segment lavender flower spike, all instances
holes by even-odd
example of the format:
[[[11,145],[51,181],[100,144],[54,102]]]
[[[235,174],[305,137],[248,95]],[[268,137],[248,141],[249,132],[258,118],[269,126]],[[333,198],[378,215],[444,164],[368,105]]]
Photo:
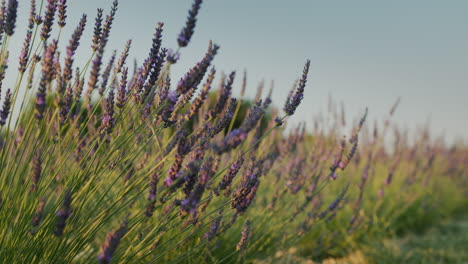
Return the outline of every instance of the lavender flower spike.
[[[209,230],[204,236],[208,241],[212,241],[216,236],[218,233],[219,228],[220,226],[222,215],[222,211],[221,209],[218,213],[218,216],[216,217]]]
[[[125,235],[127,231],[127,229],[128,223],[126,219],[117,230],[111,233],[108,233],[106,237],[105,241],[101,247],[101,253],[98,257],[99,262],[103,264],[107,264],[111,262],[113,256],[121,240]]]
[[[243,250],[245,247],[247,241],[248,241],[250,230],[250,222],[251,221],[247,220],[241,233],[241,238],[237,245],[236,246],[236,250],[239,251]]]
[[[310,65],[310,60],[307,60],[307,61],[304,67],[303,74],[300,80],[297,88],[294,94],[288,98],[284,107],[284,112],[285,110],[286,114],[290,116],[293,115],[303,98],[305,85],[306,85],[307,77]]]
[[[66,23],[66,19],[67,17],[66,12],[67,4],[67,0],[59,0],[58,7],[58,24],[61,28],[65,27]]]
[[[67,191],[65,195],[63,203],[61,208],[57,213],[57,218],[56,229],[53,233],[57,236],[61,236],[63,233],[64,229],[66,225],[66,220],[70,217],[71,213],[71,210],[70,210],[72,195],[70,191]]]
[[[116,106],[120,109],[121,109],[125,106],[127,99],[127,77],[128,69],[126,66],[122,71],[120,83],[117,93]]]
[[[196,17],[202,3],[202,0],[195,0],[193,3],[191,10],[189,10],[189,14],[187,18],[186,24],[185,26],[180,33],[178,39],[178,43],[180,47],[184,47],[188,45],[193,34],[196,23],[197,18]]]
[[[99,8],[97,10],[97,15],[95,19],[94,33],[92,41],[92,49],[95,53],[96,52],[99,46],[100,41],[102,32],[103,10],[104,11],[103,9]]]
[[[4,23],[4,30],[6,35],[10,36],[14,34],[14,30],[17,16],[18,0],[9,0],[8,2],[8,6],[6,11],[6,15]]]
[[[52,27],[54,20],[55,13],[57,8],[57,0],[48,0],[48,4],[46,8],[45,15],[42,28],[41,31],[41,39],[45,42],[50,36],[50,32],[52,31]]]
[[[6,92],[6,95],[3,103],[3,107],[0,112],[0,126],[4,126],[5,125],[10,112],[11,106],[11,95],[12,97],[11,91],[9,88]]]
[[[218,185],[218,186],[220,190],[224,190],[228,188],[231,185],[232,181],[234,178],[238,173],[242,166],[244,162],[244,158],[242,154],[231,166],[228,170],[226,174],[224,176],[222,180]]]
[[[79,23],[79,24],[73,33],[68,45],[66,49],[66,56],[64,64],[63,77],[63,81],[68,82],[72,77],[72,75],[73,57],[79,45],[79,42],[86,26],[87,19],[87,15],[82,15],[82,17]]]
[[[19,64],[18,71],[22,73],[24,73],[26,70],[27,64],[29,60],[29,54],[28,54],[31,41],[32,34],[32,30],[28,30],[23,45],[20,55],[19,60]]]
[[[32,181],[31,188],[30,186],[30,191],[33,192],[37,191],[38,184],[42,174],[42,166],[41,151],[39,150],[36,154],[34,159],[33,162]]]

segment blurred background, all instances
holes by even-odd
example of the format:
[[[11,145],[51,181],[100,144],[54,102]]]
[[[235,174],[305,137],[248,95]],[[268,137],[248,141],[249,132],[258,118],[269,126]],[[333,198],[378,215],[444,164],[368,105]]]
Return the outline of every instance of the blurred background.
[[[408,0],[381,1],[363,0],[350,1],[342,0],[331,1],[305,0],[282,1],[278,0],[235,1],[223,0],[205,0],[201,9],[194,36],[188,47],[181,50],[181,60],[173,67],[172,77],[176,83],[192,65],[203,57],[209,39],[222,46],[214,64],[219,72],[238,71],[234,94],[239,94],[242,72],[247,69],[248,83],[247,96],[255,96],[257,84],[264,80],[266,89],[270,88],[270,81],[274,81],[273,103],[281,108],[295,79],[299,78],[307,57],[311,60],[310,78],[306,90],[304,101],[291,121],[296,122],[307,121],[310,129],[312,119],[318,112],[326,112],[330,96],[339,105],[343,102],[348,120],[355,120],[368,107],[370,120],[386,118],[392,105],[401,95],[401,103],[393,118],[402,127],[408,128],[414,132],[418,127],[429,125],[433,136],[444,136],[448,144],[463,140],[468,141],[468,17],[468,1]],[[192,0],[121,0],[108,45],[106,56],[110,56],[112,48],[120,54],[128,38],[133,40],[130,56],[140,62],[148,54],[155,25],[161,21],[165,23],[163,45],[168,48],[177,48],[177,36],[184,24]],[[70,0],[68,4],[68,23],[62,34],[61,45],[63,49],[83,12],[88,14],[88,22],[85,35],[78,50],[75,66],[84,65],[90,54],[90,42],[96,9],[101,6],[108,13],[112,0]],[[29,1],[20,1],[19,23],[14,38],[6,84],[12,84],[17,67],[16,63],[25,33]],[[133,63],[130,59],[128,65],[133,71]]]

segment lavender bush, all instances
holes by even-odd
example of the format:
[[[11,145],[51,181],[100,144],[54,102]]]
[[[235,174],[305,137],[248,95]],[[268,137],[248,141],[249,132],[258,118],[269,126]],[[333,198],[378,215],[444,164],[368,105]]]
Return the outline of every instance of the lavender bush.
[[[0,259],[6,263],[193,263],[249,262],[270,258],[282,250],[295,247],[303,254],[315,259],[345,254],[362,246],[364,242],[404,231],[466,207],[467,173],[463,166],[468,160],[468,152],[462,147],[447,148],[423,131],[415,144],[409,144],[407,133],[394,129],[394,143],[389,152],[387,135],[394,127],[389,119],[384,122],[383,132],[366,124],[367,109],[349,134],[344,132],[345,120],[331,102],[329,114],[336,117],[332,126],[317,119],[311,134],[302,123],[286,134],[283,127],[298,108],[306,90],[310,61],[306,61],[304,68],[283,107],[284,115],[271,105],[270,94],[261,94],[261,88],[252,102],[242,97],[248,83],[234,72],[222,77],[218,86],[214,81],[218,73],[213,63],[221,47],[210,41],[204,56],[179,79],[170,74],[171,66],[180,59],[179,50],[188,45],[195,31],[198,12],[202,5],[202,0],[195,0],[177,40],[179,47],[171,49],[163,47],[164,23],[157,24],[148,55],[140,65],[130,68],[128,58],[132,43],[128,41],[121,52],[108,52],[106,48],[114,21],[118,15],[118,2],[114,1],[109,10],[98,9],[94,19],[84,14],[76,26],[67,22],[67,8],[74,8],[65,0],[42,1],[39,6],[32,0],[27,32],[19,58],[19,70],[7,68],[13,57],[8,51],[14,40],[18,1],[3,0],[0,9],[0,91],[3,101],[0,113]],[[74,62],[79,45],[92,49],[92,55],[84,66]],[[5,88],[5,74],[16,75],[12,88]],[[61,32],[63,27],[75,27],[68,40]],[[84,34],[92,34],[91,44],[79,41]],[[241,98],[233,98],[233,89],[241,89]],[[343,133],[349,138],[339,139]]]

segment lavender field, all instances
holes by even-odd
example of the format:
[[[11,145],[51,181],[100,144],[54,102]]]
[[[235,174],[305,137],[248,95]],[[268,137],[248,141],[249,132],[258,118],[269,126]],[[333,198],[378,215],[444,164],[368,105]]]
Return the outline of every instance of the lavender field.
[[[380,119],[371,119],[364,98],[361,114],[350,117],[344,106],[331,99],[322,103],[327,110],[304,122],[294,119],[304,108],[304,97],[314,96],[310,59],[305,58],[298,63],[295,76],[282,76],[291,80],[290,93],[281,101],[273,101],[273,89],[267,84],[249,83],[248,72],[226,71],[216,66],[216,58],[224,51],[221,44],[206,38],[206,48],[196,63],[179,76],[171,70],[182,61],[196,31],[201,9],[211,1],[194,0],[191,6],[182,6],[180,12],[189,12],[174,46],[166,46],[164,22],[141,26],[155,29],[144,58],[135,59],[130,55],[135,42],[129,39],[117,52],[109,48],[110,35],[120,33],[115,23],[122,11],[117,0],[102,9],[90,10],[77,21],[69,21],[68,16],[76,1],[56,0],[28,1],[2,0],[0,11],[0,263],[467,263],[465,237],[456,236],[467,232],[466,215],[468,208],[468,147],[460,143],[448,143],[433,135],[430,128],[419,129],[413,140],[408,131],[397,125],[400,100],[390,101],[386,115]],[[26,21],[26,35],[18,36],[19,21]],[[19,7],[30,10],[28,17],[19,16]],[[19,54],[9,52],[21,46]],[[66,27],[72,34],[64,34]]]

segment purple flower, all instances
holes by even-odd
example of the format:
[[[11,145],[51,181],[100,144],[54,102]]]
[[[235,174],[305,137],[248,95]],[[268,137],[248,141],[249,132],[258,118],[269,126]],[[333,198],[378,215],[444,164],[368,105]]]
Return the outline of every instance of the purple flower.
[[[99,36],[96,35],[100,29],[95,27],[95,38],[98,38],[98,40],[93,39],[93,50],[96,51],[96,56],[92,62],[92,65],[89,79],[88,84],[87,96],[89,97],[95,88],[97,83],[100,72],[105,47],[107,43],[114,18],[117,10],[118,2],[119,1],[115,0],[111,8],[110,14],[106,16],[106,19],[103,25],[101,32]],[[98,16],[96,19],[96,26],[100,25],[99,18],[99,14],[103,14],[98,10]],[[96,40],[98,42],[96,45]]]
[[[79,45],[79,42],[86,26],[87,19],[87,15],[83,15],[77,27],[73,33],[71,39],[69,40],[69,44],[66,49],[66,56],[64,64],[63,77],[64,78],[62,78],[64,82],[68,82],[72,77],[72,75],[73,57]]]
[[[42,197],[39,202],[36,208],[36,210],[32,219],[31,224],[33,227],[37,227],[40,223],[42,219],[43,210],[45,205],[45,199],[46,198]]]
[[[66,20],[67,16],[66,17],[66,12],[67,4],[66,6],[67,1],[65,0],[59,0],[58,7],[58,23],[59,27],[64,28],[66,24]]]
[[[199,110],[205,101],[211,88],[211,85],[214,79],[216,71],[214,67],[211,70],[210,74],[209,74],[205,83],[201,91],[197,97],[192,103],[190,109],[186,111],[184,115],[184,119],[186,120],[190,120],[190,119],[198,114]]]
[[[63,126],[67,120],[70,109],[73,102],[73,90],[72,86],[69,86],[67,89],[64,97],[60,99],[60,104],[59,102],[60,108],[60,124]]]
[[[293,115],[303,98],[305,85],[306,85],[307,77],[310,65],[310,60],[307,60],[306,64],[305,64],[302,77],[300,80],[297,88],[293,95],[288,96],[288,98],[284,107],[284,112],[285,110],[286,114],[290,116]]]
[[[126,66],[122,71],[121,79],[119,87],[117,94],[116,106],[121,109],[124,107],[127,101],[127,89],[126,91],[127,83],[127,77],[128,69]]]
[[[103,264],[107,264],[111,262],[113,256],[121,240],[125,235],[127,231],[128,222],[125,220],[118,229],[113,232],[108,232],[105,241],[102,245],[101,248],[101,252],[98,257],[99,262]]]
[[[32,179],[32,183],[30,189],[31,192],[33,192],[37,191],[37,187],[42,174],[42,163],[41,152],[42,151],[38,150],[34,158],[33,163]]]
[[[186,23],[185,27],[182,29],[177,40],[180,47],[184,47],[188,45],[193,34],[196,23],[197,18],[196,17],[202,3],[202,0],[194,0],[191,10],[189,10],[189,12]]]
[[[218,187],[220,190],[224,190],[228,188],[231,184],[234,178],[238,173],[240,170],[244,162],[244,157],[242,154],[236,161],[232,163],[226,174],[224,176],[222,180],[218,185]]]
[[[4,22],[4,30],[6,35],[10,36],[14,34],[15,25],[17,16],[18,1],[16,0],[9,0],[8,2],[8,6],[6,10],[6,13]]]
[[[57,7],[57,0],[48,0],[48,3],[46,7],[44,21],[43,20],[43,25],[41,31],[41,38],[44,42],[50,37],[50,33],[52,30],[55,14]]]
[[[30,7],[31,5],[30,12],[28,22],[28,29],[31,30],[34,28],[35,19],[36,13],[36,2],[35,0],[31,0]]]
[[[102,97],[107,87],[108,80],[112,69],[114,66],[115,59],[116,55],[116,51],[114,50],[104,71],[102,75],[101,88],[99,89],[99,93]]]
[[[6,124],[11,108],[11,95],[12,97],[11,90],[9,89],[7,89],[5,97],[3,104],[3,106],[0,112],[0,126],[4,126]]]
[[[247,132],[251,131],[257,124],[263,116],[264,114],[264,110],[262,107],[262,101],[260,100],[250,109],[240,128],[244,131]]]
[[[244,249],[250,235],[251,231],[250,225],[250,221],[248,219],[245,224],[241,233],[241,238],[237,245],[236,246],[236,250],[239,251],[243,250]]]
[[[180,80],[177,86],[177,92],[179,96],[198,86],[202,80],[215,55],[216,55],[219,48],[215,43],[214,46],[210,40],[209,44],[208,49],[203,59],[199,62],[186,73],[184,77]]]
[[[102,121],[100,129],[100,132],[102,136],[111,134],[113,130],[115,121],[114,118],[114,92],[115,91],[111,90],[106,100],[105,107],[105,111],[102,117]]]
[[[120,73],[122,69],[122,68],[125,64],[126,60],[128,56],[132,41],[133,40],[128,40],[126,43],[124,50],[122,52],[121,56],[118,61],[117,64],[116,69],[116,73]]]
[[[29,60],[29,49],[31,41],[32,34],[32,30],[28,30],[23,45],[20,55],[19,60],[19,64],[18,71],[22,73],[24,73],[26,70],[27,64]]]
[[[54,73],[53,64],[55,53],[57,49],[57,42],[55,39],[47,48],[44,52],[44,55],[42,59],[42,77],[41,77],[38,90],[36,94],[35,112],[35,116],[38,121],[43,120],[46,106],[46,90],[47,84],[52,81],[52,77]]]
[[[66,225],[66,220],[70,217],[71,213],[71,208],[70,210],[71,205],[72,195],[70,190],[69,190],[67,191],[66,191],[62,205],[62,206],[57,213],[57,217],[56,228],[54,232],[55,236],[61,236],[63,233],[64,229]]]
[[[190,195],[196,182],[200,167],[206,151],[205,146],[201,145],[194,152],[194,153],[191,158],[190,162],[188,162],[185,166],[184,171],[185,169],[184,177],[183,175],[185,184],[183,191],[185,195],[186,198]]]
[[[234,82],[235,75],[235,71],[233,71],[229,76],[228,80],[226,82],[223,86],[222,90],[218,99],[214,107],[213,108],[208,114],[206,118],[211,118],[215,117],[218,113],[221,113],[231,95],[233,82]]]
[[[346,185],[342,192],[339,195],[326,209],[319,214],[319,218],[322,219],[329,213],[334,212],[334,211],[339,205],[344,198],[345,195],[349,187],[349,183],[348,185]]]
[[[207,241],[212,241],[216,236],[218,233],[222,217],[222,211],[220,211],[219,210],[218,215],[214,220],[214,221],[210,227],[209,231],[204,235],[205,239],[209,240]]]
[[[167,60],[170,64],[174,64],[178,61],[180,57],[180,53],[178,52],[174,52],[174,50],[170,49],[168,49],[167,56]]]
[[[164,122],[165,122],[165,126],[168,127],[174,123],[176,122],[172,120],[172,116],[174,111],[174,107],[177,101],[177,97],[178,99],[176,92],[172,91],[168,94],[166,101],[166,103],[163,109],[162,108],[161,117]]]
[[[200,175],[197,184],[194,189],[187,198],[182,201],[180,206],[181,212],[186,213],[191,212],[194,216],[196,213],[196,207],[202,197],[205,190],[207,184],[212,174],[212,168],[214,160],[212,157],[209,157],[204,163],[200,169]]]
[[[237,211],[237,213],[242,214],[246,211],[254,199],[260,182],[258,178],[260,176],[262,164],[261,162],[257,162],[253,159],[250,166],[237,189],[233,193],[231,201],[231,207]]]
[[[231,98],[231,100],[227,110],[225,111],[224,115],[213,128],[210,132],[210,137],[212,137],[217,134],[224,130],[227,126],[228,127],[232,119],[237,105],[237,101],[235,98]]]
[[[214,150],[219,154],[221,154],[233,149],[237,148],[247,137],[247,133],[241,129],[238,128],[233,130],[224,138],[223,139],[220,144],[217,144],[213,145]]]
[[[102,32],[102,24],[103,18],[102,18],[104,9],[98,8],[97,11],[97,15],[95,19],[94,33],[92,43],[92,49],[95,53],[96,52],[99,46],[100,41]]]

